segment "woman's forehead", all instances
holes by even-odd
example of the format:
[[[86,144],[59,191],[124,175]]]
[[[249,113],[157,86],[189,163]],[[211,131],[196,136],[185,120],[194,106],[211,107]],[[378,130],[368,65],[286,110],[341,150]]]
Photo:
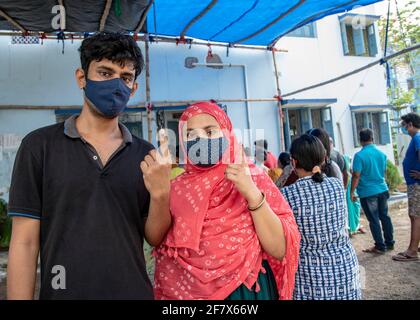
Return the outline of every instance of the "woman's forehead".
[[[193,116],[187,120],[187,129],[191,130],[196,129],[203,129],[210,126],[220,127],[219,123],[217,121],[213,116],[208,114],[202,113],[203,114],[198,114]]]

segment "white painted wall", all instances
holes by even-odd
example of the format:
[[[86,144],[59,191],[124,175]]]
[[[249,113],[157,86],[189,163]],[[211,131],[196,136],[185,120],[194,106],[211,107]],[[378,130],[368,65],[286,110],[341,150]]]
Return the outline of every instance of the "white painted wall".
[[[381,49],[380,40],[377,35],[378,53],[376,57],[366,57],[344,56],[341,39],[340,27],[337,14],[325,18],[317,22],[317,38],[282,37],[276,47],[288,49],[288,53],[279,54],[278,67],[281,72],[280,82],[283,94],[317,83],[330,79],[365,65],[381,57],[383,53]],[[385,67],[378,65],[352,76],[330,84],[291,96],[286,98],[306,99],[327,98],[335,98],[339,101],[331,106],[334,124],[339,122],[342,128],[345,153],[351,156],[361,148],[354,148],[352,123],[349,105],[367,105],[371,104],[382,105],[387,104]],[[381,10],[374,6],[368,6],[351,12],[366,14],[382,14]],[[391,144],[378,147],[385,152],[390,160],[394,159]],[[339,138],[338,128],[334,125],[334,137]]]
[[[10,37],[0,37],[0,105],[82,105],[82,93],[75,84],[74,71],[79,65],[79,55],[77,50],[81,41],[65,41],[65,53],[61,54],[62,44],[54,40],[46,40],[43,45],[10,45]],[[205,62],[207,51],[206,46],[194,46],[190,50],[187,45],[152,43],[150,47],[151,79],[151,100],[224,99],[245,98],[242,69],[236,68],[215,69],[205,68],[188,69],[184,67],[184,59],[189,56],[197,57],[200,62]],[[330,16],[317,22],[318,37],[314,39],[285,37],[279,41],[278,47],[288,49],[288,53],[277,53],[281,87],[283,94],[330,78],[371,62],[376,58],[343,56],[340,30],[337,16]],[[384,67],[377,66],[368,70],[338,82],[288,98],[314,99],[319,98],[337,98],[338,102],[332,106],[333,121],[342,125],[345,152],[351,156],[357,151],[353,146],[353,137],[351,117],[348,105],[381,104],[387,103]],[[213,47],[213,52],[220,55],[224,63],[245,64],[247,68],[249,98],[270,98],[276,95],[273,66],[271,52],[240,49],[230,49],[228,58],[224,48]],[[54,123],[55,119],[54,110],[29,111],[5,110],[0,112],[0,134],[16,134],[23,135],[38,127]],[[277,156],[280,151],[279,120],[275,102],[267,103],[250,103],[251,125],[253,130],[262,129],[271,149]],[[244,103],[229,103],[228,112],[236,129],[246,129],[246,113]],[[13,155],[0,161],[3,172],[0,178],[0,188],[7,187]],[[145,82],[143,73],[138,80],[140,85],[139,92],[129,101],[132,106],[145,100]],[[392,146],[380,146],[392,161]],[[363,13],[375,14],[374,6],[369,6]],[[338,137],[337,126],[334,135]]]

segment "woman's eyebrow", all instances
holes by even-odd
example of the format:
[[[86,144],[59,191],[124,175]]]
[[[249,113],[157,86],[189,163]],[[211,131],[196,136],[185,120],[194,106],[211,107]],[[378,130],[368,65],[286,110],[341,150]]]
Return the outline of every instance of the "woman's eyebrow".
[[[188,128],[187,131],[188,132],[195,130],[206,130],[214,128],[218,128],[218,126],[212,124],[212,125],[207,126],[203,128]]]

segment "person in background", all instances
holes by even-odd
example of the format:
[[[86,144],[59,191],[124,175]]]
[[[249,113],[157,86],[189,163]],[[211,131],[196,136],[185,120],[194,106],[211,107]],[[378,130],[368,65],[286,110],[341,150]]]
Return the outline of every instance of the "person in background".
[[[172,165],[171,172],[171,177],[170,175],[171,180],[175,179],[178,176],[185,172],[185,171],[179,164],[179,146],[177,145],[175,149],[175,161]]]
[[[315,128],[307,131],[307,134],[317,137],[323,145],[326,151],[326,159],[324,164],[322,168],[323,173],[325,173],[327,177],[334,177],[338,179],[343,182],[343,176],[339,167],[330,157],[331,151],[330,139],[329,135],[325,129],[319,128]]]
[[[259,140],[254,142],[255,146],[255,156],[257,160],[258,158],[258,162],[263,162],[264,166],[268,168],[269,169],[273,169],[277,167],[277,160],[275,156],[269,151],[268,150],[268,144],[267,140],[263,139],[265,140]]]
[[[330,146],[331,150],[330,156],[331,160],[335,162],[338,166],[339,167],[343,177],[343,183],[345,188],[347,188],[349,177],[348,171],[344,157],[339,151],[334,148],[334,142],[332,138],[332,137],[329,138],[330,142]]]
[[[361,289],[359,271],[359,265],[356,254],[349,239],[346,225],[347,211],[344,187],[339,179],[328,177],[320,171],[326,158],[326,151],[319,139],[308,134],[304,134],[292,142],[291,149],[292,164],[299,178],[295,183],[281,190],[293,211],[301,234],[300,260],[295,282],[295,290],[293,296],[294,300],[356,300],[361,299]]]
[[[277,187],[281,188],[285,186],[287,186],[295,182],[298,178],[291,164],[291,160],[290,155],[288,152],[283,152],[279,155],[278,162],[278,167],[282,169],[282,171],[281,176],[277,179],[275,183],[276,183]]]
[[[386,164],[387,159],[385,154],[377,148],[373,141],[373,131],[370,129],[364,129],[360,131],[359,136],[362,149],[356,153],[353,162],[353,169],[350,195],[353,202],[357,199],[355,192],[356,188],[363,209],[369,222],[370,229],[375,243],[373,247],[363,250],[363,252],[380,254],[384,253],[388,250],[393,250],[395,242],[393,236],[393,225],[390,217],[388,214],[388,202],[389,196],[388,187],[385,180]]]
[[[411,232],[410,243],[406,251],[399,253],[393,257],[393,260],[400,261],[415,261],[419,260],[418,256],[420,237],[420,115],[416,113],[410,113],[401,117],[401,125],[403,133],[408,134],[412,138],[406,153],[403,163],[404,175],[408,190],[407,194],[408,198],[408,209],[411,225]]]
[[[360,211],[361,205],[359,200],[357,197],[354,202],[351,198],[351,177],[346,189],[347,204],[348,210],[348,224],[350,237],[358,233],[362,233],[363,234],[367,232],[364,229],[360,224]],[[351,160],[349,156],[345,155],[344,158],[346,167],[346,171],[350,173],[351,171]]]

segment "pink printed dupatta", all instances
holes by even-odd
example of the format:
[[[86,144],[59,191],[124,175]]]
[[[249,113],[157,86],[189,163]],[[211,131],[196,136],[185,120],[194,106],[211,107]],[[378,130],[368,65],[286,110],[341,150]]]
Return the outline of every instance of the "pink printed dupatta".
[[[156,299],[204,299],[217,300],[226,298],[243,283],[250,289],[256,284],[256,290],[259,290],[257,279],[260,271],[265,272],[261,260],[267,259],[275,277],[280,299],[291,299],[294,287],[295,273],[297,271],[300,236],[292,211],[276,186],[263,171],[251,163],[249,164],[253,180],[261,191],[265,193],[267,201],[282,223],[286,240],[286,254],[281,261],[269,256],[263,251],[253,225],[251,214],[247,208],[246,201],[230,181],[224,178],[226,163],[233,162],[240,149],[232,130],[232,125],[226,113],[216,104],[208,102],[200,102],[187,108],[181,116],[179,128],[180,136],[180,146],[186,156],[182,133],[187,120],[197,114],[205,113],[214,117],[229,139],[229,147],[218,164],[209,168],[203,168],[193,165],[187,158],[186,172],[173,180],[171,187],[170,206],[173,223],[164,241],[154,252],[156,263],[154,288]]]

